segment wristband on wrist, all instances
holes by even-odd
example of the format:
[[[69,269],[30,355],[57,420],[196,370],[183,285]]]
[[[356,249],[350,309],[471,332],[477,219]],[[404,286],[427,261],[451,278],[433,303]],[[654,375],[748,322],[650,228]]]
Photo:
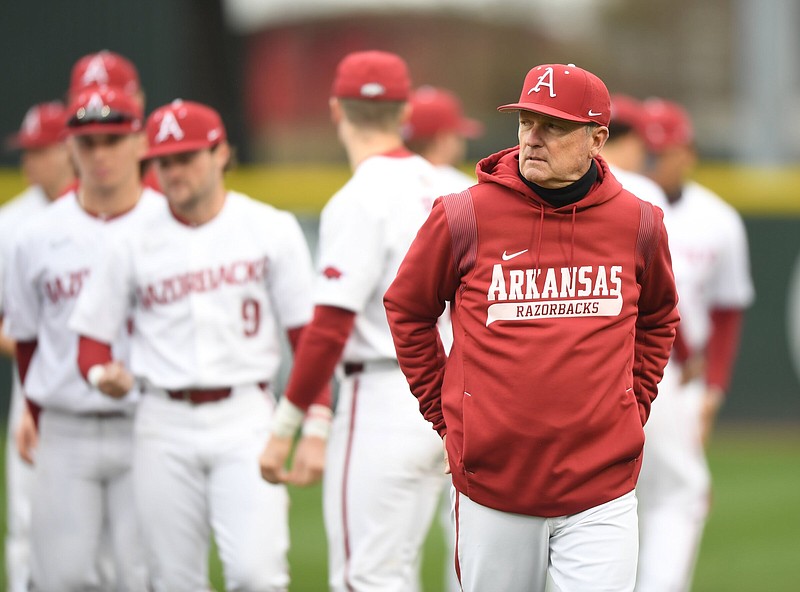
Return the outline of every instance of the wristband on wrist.
[[[303,411],[284,396],[279,401],[274,414],[272,424],[272,434],[277,437],[288,438],[294,437],[303,420]]]
[[[105,375],[106,371],[104,365],[96,364],[89,369],[87,373],[87,380],[94,388],[98,388],[99,383]]]
[[[302,426],[302,433],[303,437],[310,436],[318,437],[327,440],[330,430],[333,413],[330,407],[320,404],[312,404],[309,408]]]

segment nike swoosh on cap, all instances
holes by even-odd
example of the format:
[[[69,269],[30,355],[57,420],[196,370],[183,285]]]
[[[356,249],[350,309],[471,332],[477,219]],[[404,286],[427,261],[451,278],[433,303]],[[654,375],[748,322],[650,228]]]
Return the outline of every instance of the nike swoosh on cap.
[[[602,112],[592,112],[594,111],[590,109],[588,112],[588,115],[591,116],[597,116],[602,115]]]

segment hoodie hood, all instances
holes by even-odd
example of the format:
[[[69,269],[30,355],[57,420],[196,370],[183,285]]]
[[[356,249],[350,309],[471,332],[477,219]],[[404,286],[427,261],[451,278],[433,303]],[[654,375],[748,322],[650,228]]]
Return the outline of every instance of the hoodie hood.
[[[613,198],[622,191],[622,186],[610,171],[608,164],[599,156],[594,158],[598,173],[596,181],[585,197],[573,204],[556,208],[543,199],[527,185],[523,182],[519,175],[519,147],[512,147],[489,156],[479,161],[476,167],[476,172],[479,183],[494,183],[508,188],[534,202],[545,210],[556,212],[572,213],[601,204]]]

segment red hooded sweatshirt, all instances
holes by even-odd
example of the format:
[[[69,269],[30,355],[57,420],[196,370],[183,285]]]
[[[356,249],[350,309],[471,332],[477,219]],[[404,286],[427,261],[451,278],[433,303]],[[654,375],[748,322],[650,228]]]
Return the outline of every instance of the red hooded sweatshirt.
[[[465,192],[438,199],[410,249],[384,300],[400,364],[424,416],[446,440],[454,487],[475,502],[501,511],[546,517],[573,514],[617,498],[635,488],[644,441],[643,427],[670,351],[678,322],[677,299],[662,211],[624,190],[600,157],[596,158],[598,177],[586,196],[573,204],[556,208],[542,199],[518,177],[519,150],[512,147],[478,163],[478,184]],[[451,302],[454,343],[448,359],[438,340],[436,322],[447,300]]]

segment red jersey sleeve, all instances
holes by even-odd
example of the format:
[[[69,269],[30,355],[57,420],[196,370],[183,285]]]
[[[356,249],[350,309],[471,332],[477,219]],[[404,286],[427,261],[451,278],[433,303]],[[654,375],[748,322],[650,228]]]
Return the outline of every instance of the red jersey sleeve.
[[[639,279],[640,287],[634,354],[634,391],[638,401],[643,426],[649,416],[651,404],[657,395],[657,386],[661,379],[672,347],[679,320],[677,305],[678,301],[666,231],[661,210],[653,207],[651,211],[655,214],[651,229],[642,229],[639,233],[653,231],[652,242],[654,248],[647,253],[645,265]]]
[[[384,296],[384,303],[399,363],[409,383],[411,391],[418,400],[421,413],[442,437],[447,433],[442,411],[441,391],[447,357],[439,336],[437,321],[444,310],[446,301],[453,301],[460,281],[454,262],[452,240],[445,210],[440,198],[435,203],[427,221],[423,224],[405,257],[396,277]]]
[[[88,380],[88,373],[91,368],[96,365],[104,365],[113,360],[111,345],[85,336],[80,336],[78,350],[78,364],[79,370],[84,379]]]
[[[738,350],[744,313],[742,309],[713,309],[711,313],[711,334],[706,347],[706,382],[708,386],[716,387],[724,393],[728,389],[734,364]]]
[[[317,305],[312,322],[303,328],[301,337],[295,333],[294,337],[297,344],[293,366],[284,395],[291,403],[305,411],[314,403],[330,405],[330,380],[355,323],[355,312],[337,307]]]

